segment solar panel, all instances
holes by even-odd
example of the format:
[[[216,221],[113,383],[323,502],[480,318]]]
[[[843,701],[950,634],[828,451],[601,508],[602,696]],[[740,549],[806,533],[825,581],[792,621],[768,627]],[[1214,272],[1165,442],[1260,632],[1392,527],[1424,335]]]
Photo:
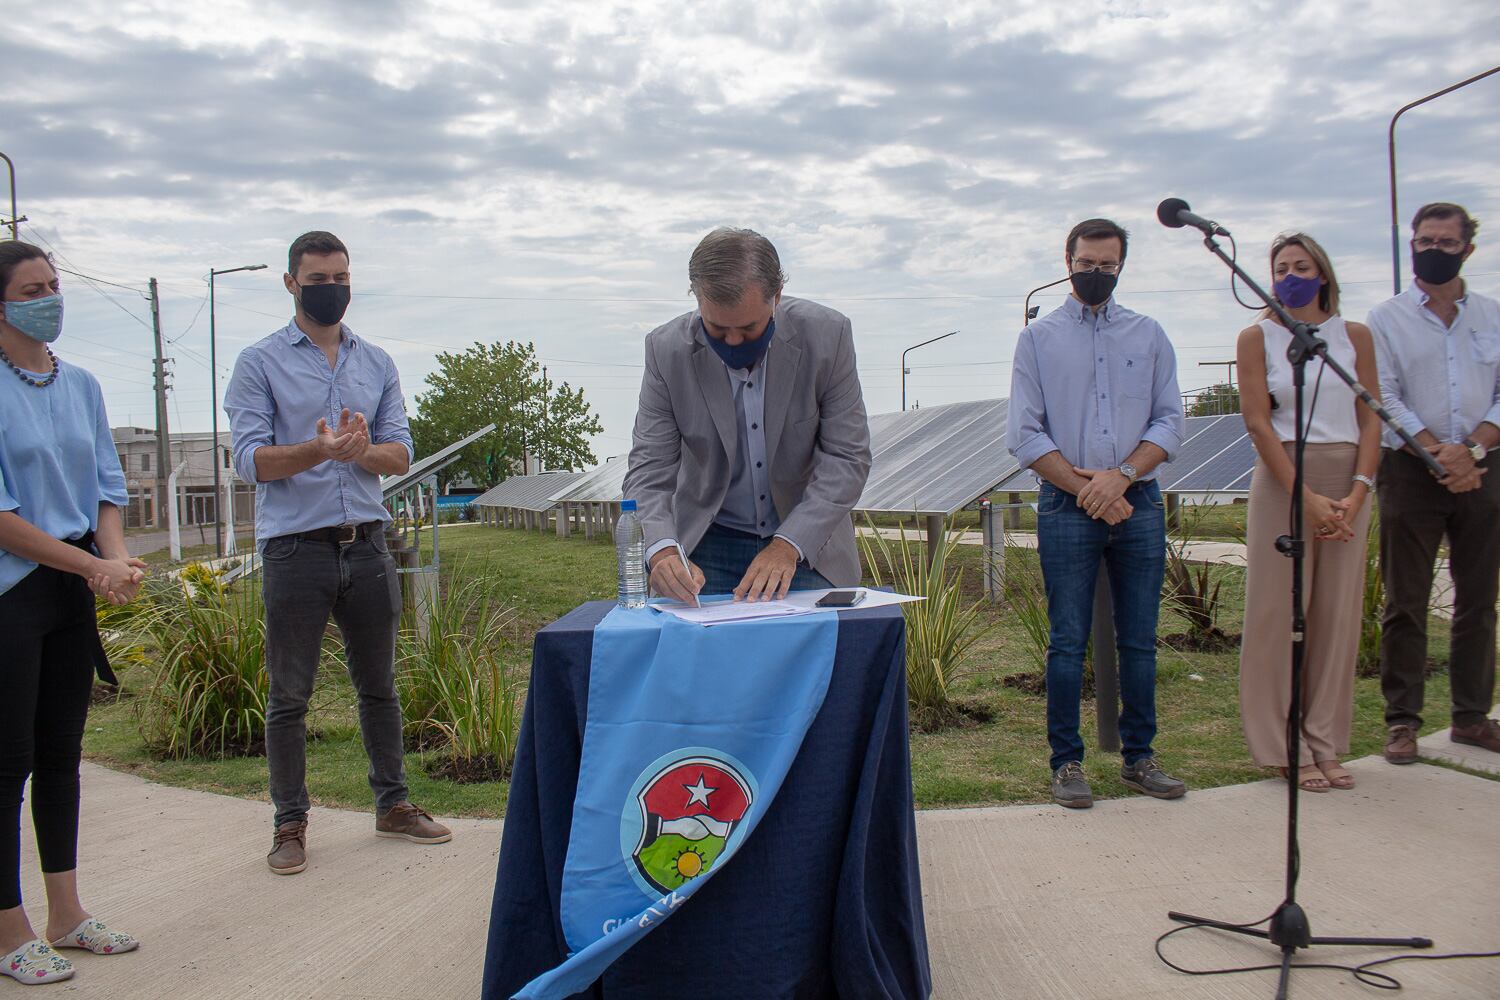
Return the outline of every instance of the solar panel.
[[[557,493],[575,484],[587,474],[582,472],[548,472],[539,474],[523,476],[512,476],[474,500],[473,505],[497,508],[512,508],[540,512],[548,511],[557,506],[552,498]]]
[[[1184,441],[1174,461],[1160,466],[1158,481],[1165,492],[1247,492],[1256,456],[1240,415],[1186,417]],[[1007,477],[990,492],[1031,492],[1037,488],[1036,477],[1029,469],[1020,468]]]
[[[586,503],[595,502],[614,503],[622,500],[623,482],[628,466],[627,458],[619,457],[609,461],[604,465],[583,474],[579,480],[554,494],[551,498],[555,503]]]
[[[996,483],[1012,474],[1018,465],[1005,449],[1004,436],[1007,401],[1002,399],[963,402],[871,417],[872,467],[856,511],[934,514],[951,514],[989,492]]]
[[[435,472],[439,471],[458,459],[458,452],[475,441],[493,431],[497,425],[492,423],[463,439],[450,445],[412,465],[407,472],[399,476],[385,477],[381,483],[384,499],[389,499]]]
[[[1240,414],[1188,418],[1188,432],[1182,447],[1173,461],[1161,466],[1158,479],[1163,489],[1170,492],[1210,492],[1243,490],[1249,487],[1230,485],[1249,473],[1255,461],[1255,454]]]

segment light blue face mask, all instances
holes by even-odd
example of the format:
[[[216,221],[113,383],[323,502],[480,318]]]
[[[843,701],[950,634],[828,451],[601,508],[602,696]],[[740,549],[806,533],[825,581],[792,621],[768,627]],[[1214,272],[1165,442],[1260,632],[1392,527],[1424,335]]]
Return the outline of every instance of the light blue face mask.
[[[41,343],[53,343],[60,336],[63,320],[63,298],[60,293],[36,299],[4,302],[4,317],[6,322],[27,336]]]

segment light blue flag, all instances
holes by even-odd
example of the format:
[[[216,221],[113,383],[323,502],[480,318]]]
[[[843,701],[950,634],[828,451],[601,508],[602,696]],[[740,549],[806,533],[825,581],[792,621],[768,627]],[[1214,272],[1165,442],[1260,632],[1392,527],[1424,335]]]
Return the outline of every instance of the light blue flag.
[[[827,692],[837,646],[838,618],[833,612],[703,627],[646,609],[615,609],[595,628],[588,707],[569,844],[562,879],[561,920],[571,954],[563,964],[527,984],[515,996],[521,1000],[555,1000],[585,990],[613,961],[679,908],[744,844],[776,795]]]

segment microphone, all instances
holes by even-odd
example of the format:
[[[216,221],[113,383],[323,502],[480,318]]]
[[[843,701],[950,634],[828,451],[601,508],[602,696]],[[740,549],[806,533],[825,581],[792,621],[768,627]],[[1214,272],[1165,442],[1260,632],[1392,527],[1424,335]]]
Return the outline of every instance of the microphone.
[[[1231,236],[1229,232],[1217,223],[1202,217],[1192,212],[1187,202],[1178,198],[1167,198],[1160,203],[1157,210],[1158,220],[1165,226],[1172,228],[1181,228],[1185,226],[1191,226],[1201,231],[1208,236],[1218,235]]]

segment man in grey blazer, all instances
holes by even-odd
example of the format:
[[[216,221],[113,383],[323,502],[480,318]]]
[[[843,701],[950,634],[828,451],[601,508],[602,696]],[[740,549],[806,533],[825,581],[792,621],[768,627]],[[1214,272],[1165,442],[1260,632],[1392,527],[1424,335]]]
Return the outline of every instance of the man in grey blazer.
[[[813,302],[781,296],[785,279],[774,245],[749,229],[718,228],[705,237],[691,255],[688,278],[699,308],[658,327],[646,338],[645,371],[623,495],[636,501],[642,517],[652,588],[660,594],[695,604],[698,593],[733,593],[736,599],[760,600],[783,597],[788,590],[857,585],[862,576],[850,512],[862,492],[870,465],[869,432],[848,318]]]

